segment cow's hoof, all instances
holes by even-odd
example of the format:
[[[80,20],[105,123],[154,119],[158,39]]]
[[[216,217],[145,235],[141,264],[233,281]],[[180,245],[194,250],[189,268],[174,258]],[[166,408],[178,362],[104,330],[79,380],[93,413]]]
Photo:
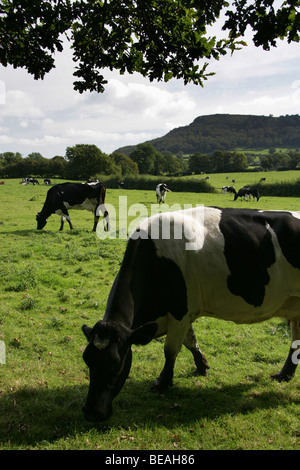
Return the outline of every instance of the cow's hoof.
[[[149,392],[156,392],[161,393],[165,391],[168,387],[172,385],[172,382],[171,384],[167,384],[162,381],[159,378],[154,381],[149,390],[151,391]]]
[[[195,376],[206,376],[208,375],[209,365],[208,367],[202,368],[197,368],[194,373]]]
[[[271,376],[271,379],[280,382],[289,382],[293,377],[293,376],[280,372]]]

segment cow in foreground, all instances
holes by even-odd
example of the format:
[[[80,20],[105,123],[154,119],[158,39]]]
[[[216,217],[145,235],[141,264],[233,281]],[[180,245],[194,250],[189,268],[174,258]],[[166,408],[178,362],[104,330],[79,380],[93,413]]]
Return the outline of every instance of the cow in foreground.
[[[166,335],[164,348],[165,364],[160,376],[153,382],[152,389],[161,392],[172,385],[173,370],[176,358],[183,344],[192,352],[198,374],[205,375],[209,366],[197,343],[192,324],[198,317],[205,316],[241,323],[256,323],[275,317],[285,317],[292,326],[292,342],[287,359],[282,369],[273,377],[279,381],[288,381],[294,374],[297,365],[295,361],[295,340],[300,340],[300,212],[263,211],[247,209],[224,209],[199,207],[182,211],[160,213],[142,222],[130,236],[121,266],[110,292],[103,320],[96,323],[93,328],[83,325],[82,329],[88,340],[88,344],[83,354],[83,358],[90,370],[90,385],[83,412],[87,420],[96,422],[107,419],[112,413],[112,401],[122,388],[130,371],[132,355],[131,344],[147,344],[154,338]],[[167,228],[170,227],[170,236],[166,237]]]
[[[55,213],[61,216],[61,223],[60,230],[63,230],[64,220],[67,219],[71,230],[73,227],[68,211],[71,209],[87,210],[94,213],[94,220],[93,231],[96,231],[97,226],[101,211],[104,217],[104,229],[109,231],[109,216],[105,206],[105,200],[106,188],[103,183],[94,184],[70,183],[63,183],[54,186],[48,190],[45,202],[41,212],[38,213],[36,217],[37,223],[37,229],[40,230],[46,225],[48,217]]]
[[[159,205],[162,201],[163,204],[165,201],[166,194],[167,192],[171,192],[171,190],[167,188],[167,186],[165,183],[161,183],[156,186],[156,192],[157,202]]]

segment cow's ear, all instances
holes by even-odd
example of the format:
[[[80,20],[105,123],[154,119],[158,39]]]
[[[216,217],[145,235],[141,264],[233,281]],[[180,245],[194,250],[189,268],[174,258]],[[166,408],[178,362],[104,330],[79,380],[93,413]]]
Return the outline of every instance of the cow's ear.
[[[82,327],[82,330],[88,340],[88,342],[91,338],[92,330],[93,329],[84,324]]]
[[[140,327],[139,327],[132,331],[132,332],[129,339],[130,339],[131,344],[141,345],[145,345],[147,344],[153,339],[158,328],[158,323],[156,322],[149,322]]]

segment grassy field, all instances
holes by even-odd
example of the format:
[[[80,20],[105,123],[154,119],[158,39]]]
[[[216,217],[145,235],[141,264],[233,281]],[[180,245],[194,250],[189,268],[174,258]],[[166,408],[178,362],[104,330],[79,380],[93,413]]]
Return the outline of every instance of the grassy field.
[[[206,318],[199,319],[194,325],[201,349],[206,355],[211,368],[207,377],[195,377],[191,354],[183,348],[176,362],[173,388],[162,395],[149,393],[149,388],[163,366],[163,339],[153,341],[147,346],[133,348],[133,363],[130,375],[123,389],[114,402],[114,415],[106,422],[96,426],[84,421],[81,410],[88,388],[88,370],[81,358],[86,342],[81,330],[83,322],[92,326],[104,313],[108,294],[121,262],[127,241],[118,237],[103,239],[90,231],[93,224],[91,213],[74,211],[70,215],[76,228],[71,232],[66,224],[64,232],[59,232],[59,218],[53,214],[43,231],[36,232],[35,214],[43,207],[47,186],[21,186],[18,180],[8,180],[1,186],[0,227],[1,247],[0,282],[0,339],[6,345],[6,363],[0,365],[0,449],[62,450],[67,449],[133,450],[266,449],[300,449],[300,382],[299,373],[289,384],[270,381],[270,375],[280,370],[287,356],[290,340],[289,330],[284,322],[277,319],[257,325],[238,325]],[[233,201],[231,196],[220,194],[172,193],[168,193],[165,209],[192,204],[272,209],[300,210],[299,198],[263,198],[258,202]],[[120,196],[127,197],[127,207],[137,203],[127,222],[135,224],[139,208],[150,215],[155,198],[154,191],[107,190],[107,200],[119,221]],[[241,174],[211,176],[210,183],[220,188],[235,177],[237,189],[245,184],[254,184],[264,174]],[[296,172],[269,174],[266,178],[290,179],[299,176]],[[100,223],[99,236],[103,232]]]

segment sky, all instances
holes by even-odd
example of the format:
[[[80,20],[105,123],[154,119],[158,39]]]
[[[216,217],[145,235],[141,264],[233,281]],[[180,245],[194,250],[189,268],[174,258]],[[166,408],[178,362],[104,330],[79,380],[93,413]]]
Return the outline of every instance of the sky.
[[[41,81],[37,81],[24,70],[0,66],[0,153],[8,151],[21,153],[24,158],[32,152],[39,152],[43,157],[52,158],[57,155],[65,156],[66,148],[78,144],[94,144],[108,154],[123,146],[134,145],[166,135],[172,129],[190,124],[198,116],[217,114],[290,115],[300,113],[300,45],[296,43],[289,44],[279,40],[277,47],[267,51],[255,47],[249,39],[248,46],[233,54],[222,57],[219,61],[211,61],[208,70],[216,74],[204,82],[204,87],[189,84],[185,86],[181,80],[172,80],[168,82],[151,82],[137,74],[120,76],[118,72],[104,71],[104,75],[108,82],[104,93],[100,94],[87,92],[81,95],[73,90],[73,73],[74,67],[70,50],[66,50],[56,56],[56,68]]]

